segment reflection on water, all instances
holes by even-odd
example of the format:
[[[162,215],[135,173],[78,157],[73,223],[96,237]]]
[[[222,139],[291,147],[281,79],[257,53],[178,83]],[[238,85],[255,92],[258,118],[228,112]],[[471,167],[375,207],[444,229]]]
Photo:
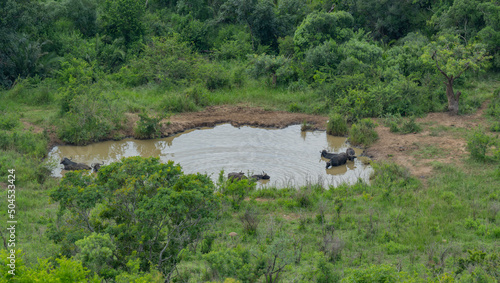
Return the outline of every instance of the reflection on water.
[[[296,187],[319,182],[325,185],[337,185],[344,182],[353,183],[360,178],[367,181],[372,170],[371,166],[366,166],[356,159],[352,161],[348,161],[346,165],[325,169],[327,159],[321,158],[320,151],[326,149],[331,152],[344,152],[348,147],[345,138],[327,135],[324,131],[315,131],[301,132],[300,125],[291,126],[284,129],[265,129],[246,126],[236,128],[227,123],[214,127],[188,131],[181,134],[166,138],[151,140],[143,140],[127,139],[119,141],[109,141],[83,146],[57,146],[49,154],[49,160],[56,162],[63,157],[70,157],[74,161],[89,164],[103,161],[108,164],[129,156],[159,157],[162,162],[172,160],[176,163],[180,163],[185,173],[208,173],[215,182],[220,171],[231,172],[244,172],[248,175],[259,174],[263,171],[271,176],[271,180],[265,184],[279,187],[290,186]],[[63,176],[63,165],[59,165],[51,174],[57,177]],[[363,150],[355,149],[357,155],[361,154]]]

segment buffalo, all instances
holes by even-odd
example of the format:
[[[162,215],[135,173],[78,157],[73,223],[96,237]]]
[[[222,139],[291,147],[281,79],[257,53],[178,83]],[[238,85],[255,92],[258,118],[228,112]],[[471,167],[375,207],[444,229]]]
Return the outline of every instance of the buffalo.
[[[260,174],[252,175],[251,178],[254,179],[258,181],[259,180],[269,180],[270,178],[270,176],[266,174],[268,173],[262,172],[264,174]]]
[[[247,179],[247,178],[244,174],[243,172],[238,172],[240,173],[234,172],[232,172],[228,174],[228,180],[233,181],[239,181],[243,179]]]
[[[327,158],[328,159],[337,158],[339,154],[333,153],[329,153],[325,150],[322,150],[321,153],[321,157]],[[353,161],[355,157],[356,158],[354,149],[350,148],[349,147],[346,151],[347,158],[351,161]]]
[[[325,150],[323,150],[319,153],[321,153],[321,157],[323,157],[329,159],[330,159],[337,155],[338,154],[333,153],[329,153]]]
[[[94,172],[98,172],[101,166],[104,165],[104,160],[101,164],[97,163],[92,163],[91,166],[93,168]]]
[[[347,155],[347,153],[338,153],[340,154],[335,154],[326,164],[326,169],[328,169],[331,165],[331,167],[335,166],[339,166],[347,163],[347,159],[350,159],[350,156]]]
[[[350,148],[349,147],[346,151],[346,152],[349,157],[353,157],[351,158],[349,159],[352,160],[357,156],[355,156],[355,152],[354,149]]]
[[[82,163],[78,163],[71,161],[72,160],[65,157],[61,160],[60,164],[63,164],[64,166],[64,170],[89,170],[92,168],[87,165]]]

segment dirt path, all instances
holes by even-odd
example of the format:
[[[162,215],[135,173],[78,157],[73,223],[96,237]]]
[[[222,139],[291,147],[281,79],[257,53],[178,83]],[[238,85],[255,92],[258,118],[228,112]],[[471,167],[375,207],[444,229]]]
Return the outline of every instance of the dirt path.
[[[376,129],[378,133],[379,137],[376,143],[366,150],[366,154],[373,157],[374,160],[392,161],[409,169],[414,176],[425,178],[432,172],[432,161],[449,164],[460,164],[466,155],[467,133],[485,123],[483,116],[484,104],[479,111],[471,115],[455,116],[446,113],[429,113],[426,117],[415,120],[422,126],[422,131],[418,133],[402,135],[390,132],[389,128],[384,126],[382,119],[377,120],[379,125]]]

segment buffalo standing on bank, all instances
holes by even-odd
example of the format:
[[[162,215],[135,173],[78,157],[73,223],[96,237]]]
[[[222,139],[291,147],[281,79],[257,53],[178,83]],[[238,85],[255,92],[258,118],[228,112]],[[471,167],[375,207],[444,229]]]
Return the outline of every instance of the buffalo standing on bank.
[[[64,166],[64,170],[89,170],[92,168],[87,165],[82,163],[78,163],[71,161],[72,160],[65,157],[61,160],[60,164],[63,164]]]

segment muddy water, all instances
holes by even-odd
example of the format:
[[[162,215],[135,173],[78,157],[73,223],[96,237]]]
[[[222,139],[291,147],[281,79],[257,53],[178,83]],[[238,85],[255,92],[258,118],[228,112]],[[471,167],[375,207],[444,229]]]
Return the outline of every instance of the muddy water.
[[[279,187],[290,186],[296,187],[318,182],[323,184],[336,186],[343,182],[354,183],[360,178],[367,181],[372,170],[371,166],[366,166],[356,159],[344,165],[325,170],[326,160],[320,157],[320,150],[325,149],[331,152],[344,152],[349,146],[344,138],[327,135],[324,131],[301,132],[299,124],[282,129],[265,129],[246,126],[236,128],[227,123],[211,128],[192,130],[167,138],[151,140],[143,140],[127,139],[119,141],[110,141],[92,144],[87,146],[57,146],[49,154],[49,161],[56,163],[63,157],[71,157],[73,161],[89,164],[104,161],[105,165],[129,156],[159,157],[162,162],[172,160],[176,163],[180,163],[185,173],[208,173],[215,182],[221,169],[227,173],[244,171],[246,175],[259,174],[263,171],[272,177],[268,183],[260,182],[260,186],[275,186]],[[51,174],[59,178],[64,173],[63,166],[58,164]],[[361,154],[362,150],[355,148],[356,154]]]

